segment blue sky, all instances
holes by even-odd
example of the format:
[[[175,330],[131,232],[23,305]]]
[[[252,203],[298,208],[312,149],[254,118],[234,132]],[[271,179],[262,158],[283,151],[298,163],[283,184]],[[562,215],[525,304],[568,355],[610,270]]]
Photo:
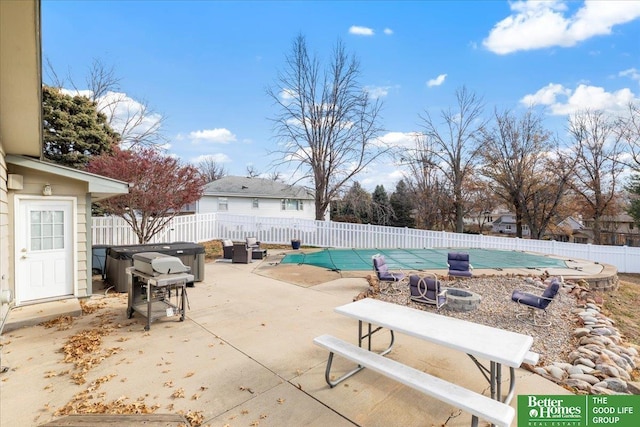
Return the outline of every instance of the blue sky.
[[[273,84],[296,35],[304,34],[311,50],[327,60],[338,38],[361,60],[361,84],[383,101],[381,138],[395,145],[411,147],[411,134],[420,131],[419,114],[426,110],[434,114],[455,105],[455,91],[463,85],[484,98],[487,117],[496,109],[524,110],[529,103],[546,107],[547,126],[563,135],[568,113],[591,107],[619,113],[629,101],[640,101],[640,1],[527,1],[258,1],[76,1],[42,0],[43,58],[51,63],[60,77],[69,73],[80,89],[94,57],[113,67],[121,80],[121,89],[133,107],[142,99],[164,118],[162,132],[168,139],[168,152],[187,162],[196,162],[203,156],[213,156],[233,175],[245,175],[248,164],[264,174],[271,172],[269,151],[277,145],[270,120],[277,112],[265,89]],[[371,190],[379,183],[391,192],[404,171],[383,159],[355,179]],[[289,170],[279,169],[285,179],[293,180]],[[50,84],[46,71],[43,80]]]

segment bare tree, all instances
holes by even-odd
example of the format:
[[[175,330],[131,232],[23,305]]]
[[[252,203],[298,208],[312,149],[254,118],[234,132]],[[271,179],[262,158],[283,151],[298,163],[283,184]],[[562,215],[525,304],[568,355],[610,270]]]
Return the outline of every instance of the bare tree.
[[[200,173],[205,179],[207,183],[215,181],[229,174],[222,164],[218,163],[213,156],[206,156],[200,160],[196,166]]]
[[[122,78],[117,77],[113,66],[108,66],[98,59],[94,58],[85,79],[86,86],[91,93],[92,99],[95,101],[106,96],[110,91],[119,92],[121,91],[120,83]],[[76,91],[81,91],[72,81],[71,83]]]
[[[53,66],[49,57],[45,57],[44,71],[48,78],[50,83],[49,86],[54,88],[61,89],[64,87],[65,81],[64,79],[59,77]]]
[[[146,100],[135,100],[127,96],[122,90],[120,84],[121,80],[116,74],[113,66],[108,66],[99,59],[94,59],[88,70],[85,80],[86,90],[89,98],[96,103],[98,112],[106,115],[109,126],[120,134],[122,147],[126,148],[143,147],[160,147],[166,140],[161,130],[165,117],[153,110]],[[65,83],[65,79],[60,79],[47,58],[46,69],[47,75],[52,79],[53,85],[62,88]],[[68,75],[67,79],[72,88],[77,92],[82,94],[84,90]]]
[[[254,165],[250,164],[251,165],[247,165],[246,170],[247,177],[251,178],[255,178],[260,176],[260,172],[258,171]]]
[[[585,217],[593,219],[592,233],[595,244],[601,244],[601,220],[610,210],[615,203],[621,173],[623,172],[621,135],[617,130],[617,124],[602,111],[586,110],[570,117],[569,126],[569,131],[573,138],[575,143],[570,149],[577,162],[574,177],[571,183],[571,187],[580,198],[585,209]]]
[[[542,239],[550,225],[561,220],[562,204],[566,198],[569,188],[569,183],[575,169],[576,159],[561,155],[563,153],[556,152],[546,156],[539,171],[535,175],[526,195],[526,208],[524,212],[524,219],[529,228],[531,238]]]
[[[628,104],[628,109],[627,114],[622,116],[618,121],[618,131],[620,134],[621,141],[624,141],[627,145],[632,158],[625,163],[637,173],[640,173],[640,103],[634,103],[632,102]]]
[[[435,165],[443,172],[443,176],[449,181],[452,197],[453,216],[455,220],[455,232],[462,232],[464,228],[465,200],[463,189],[465,182],[473,171],[478,155],[478,146],[476,138],[484,127],[486,122],[482,119],[483,105],[482,99],[463,87],[456,91],[457,108],[453,110],[449,109],[440,111],[439,121],[426,110],[421,116],[424,137],[432,148],[436,159]]]
[[[485,130],[482,155],[483,161],[482,174],[492,181],[496,195],[514,210],[516,218],[516,237],[523,237],[523,223],[529,226],[532,237],[540,238],[549,223],[556,213],[562,197],[566,191],[569,177],[573,167],[563,162],[564,156],[556,155],[552,163],[553,152],[557,147],[557,143],[551,138],[551,134],[544,128],[541,117],[530,109],[520,117],[508,111],[495,113],[495,127]]]
[[[386,150],[374,141],[381,129],[378,123],[381,104],[378,100],[372,100],[358,81],[360,66],[356,58],[347,54],[344,45],[338,40],[329,63],[323,71],[319,59],[309,54],[304,36],[300,35],[293,42],[291,52],[287,55],[285,69],[280,72],[276,84],[266,91],[280,111],[273,119],[276,138],[280,141],[280,148],[273,153],[279,155],[278,164],[293,163],[300,180],[310,180],[314,186],[316,219],[322,219],[332,199],[336,198],[341,188]]]
[[[408,171],[405,175],[405,182],[414,196],[415,218],[415,227],[427,229],[445,229],[449,221],[449,214],[452,210],[449,183],[438,166],[438,159],[432,144],[433,140],[417,135],[414,149],[404,150],[400,156],[400,162],[408,167]]]
[[[491,213],[500,203],[493,190],[490,182],[474,173],[474,177],[468,181],[464,189],[467,199],[466,205],[468,209],[467,217],[471,219],[478,232],[483,235],[483,230],[491,224]]]
[[[277,182],[284,182],[283,178],[281,173],[277,171],[273,171],[268,174],[268,179]]]

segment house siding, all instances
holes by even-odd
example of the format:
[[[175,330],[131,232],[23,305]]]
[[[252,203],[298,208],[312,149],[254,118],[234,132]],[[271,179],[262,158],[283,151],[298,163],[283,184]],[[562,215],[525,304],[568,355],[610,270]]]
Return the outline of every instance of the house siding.
[[[0,139],[0,292],[6,290],[10,289],[9,280],[10,248],[11,248],[9,230],[9,212],[7,182],[7,168],[5,160],[5,155],[4,148]],[[0,307],[0,323],[6,314],[9,308],[6,304]]]
[[[213,213],[222,212],[231,214],[248,215],[262,217],[297,218],[315,220],[314,200],[305,199],[295,199],[303,201],[303,210],[282,210],[281,205],[282,199],[260,197],[256,197],[259,201],[259,207],[254,209],[253,204],[254,197],[212,196],[204,196],[199,200],[198,213]],[[218,210],[219,198],[226,198],[228,209],[225,211]]]

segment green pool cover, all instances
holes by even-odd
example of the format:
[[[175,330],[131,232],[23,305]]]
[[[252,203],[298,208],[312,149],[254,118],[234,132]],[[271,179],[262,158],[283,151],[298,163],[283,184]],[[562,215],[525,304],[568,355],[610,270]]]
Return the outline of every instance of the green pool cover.
[[[283,264],[303,264],[312,265],[338,271],[363,271],[372,269],[372,255],[381,254],[385,256],[386,262],[390,269],[418,270],[447,269],[447,253],[456,251],[469,253],[471,263],[475,269],[494,269],[499,270],[507,268],[535,268],[566,267],[565,261],[544,256],[515,251],[508,251],[485,249],[326,249],[316,252],[287,254],[282,261]]]

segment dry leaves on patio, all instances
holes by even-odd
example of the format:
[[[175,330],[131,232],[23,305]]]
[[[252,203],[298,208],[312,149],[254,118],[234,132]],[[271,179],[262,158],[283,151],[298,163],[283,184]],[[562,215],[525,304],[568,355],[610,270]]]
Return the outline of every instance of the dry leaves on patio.
[[[121,351],[122,347],[115,347],[100,351],[102,343],[102,338],[110,333],[110,329],[100,328],[96,328],[89,330],[85,330],[77,334],[70,337],[62,348],[64,355],[64,362],[69,363],[73,363],[76,370],[71,376],[76,384],[83,384],[85,381],[85,374],[94,366],[99,364],[106,358]]]
[[[87,390],[76,394],[71,401],[64,406],[60,408],[55,412],[55,416],[59,416],[73,414],[150,414],[155,412],[160,406],[156,404],[150,406],[140,400],[129,402],[127,397],[123,396],[118,399],[109,402],[99,401],[92,401],[94,395]]]
[[[40,325],[48,329],[56,327],[58,331],[69,330],[73,324],[74,318],[73,316],[61,316],[54,319],[40,323]]]

